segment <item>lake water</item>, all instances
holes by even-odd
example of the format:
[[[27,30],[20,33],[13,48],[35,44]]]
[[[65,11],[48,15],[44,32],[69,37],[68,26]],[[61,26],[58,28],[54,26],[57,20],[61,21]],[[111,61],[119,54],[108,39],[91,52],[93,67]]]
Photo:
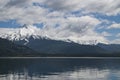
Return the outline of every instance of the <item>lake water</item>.
[[[0,59],[0,80],[120,80],[120,59],[89,59],[71,58],[49,58],[31,59],[27,59],[23,58],[25,59]]]

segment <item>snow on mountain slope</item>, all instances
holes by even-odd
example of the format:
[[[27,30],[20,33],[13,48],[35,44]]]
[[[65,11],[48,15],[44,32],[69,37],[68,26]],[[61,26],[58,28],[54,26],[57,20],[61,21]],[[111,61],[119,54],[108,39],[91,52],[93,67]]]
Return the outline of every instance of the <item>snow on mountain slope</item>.
[[[52,35],[49,33],[50,32],[45,30],[32,25],[24,25],[24,26],[17,28],[1,28],[0,31],[0,37],[3,38],[8,39],[12,41],[26,40],[25,41],[27,42],[25,44],[29,42],[29,38],[32,37],[35,39],[41,39],[42,38],[56,40],[61,40],[67,42],[73,42],[81,44],[93,45],[94,44],[95,45],[99,43],[100,43],[100,41],[95,39],[94,38],[94,37],[89,36],[90,37],[92,38],[90,39],[86,39],[88,36],[82,36],[83,37],[78,38],[74,38],[74,35],[73,37],[65,38],[58,37],[57,34],[56,34],[53,32],[52,32],[54,35]],[[57,36],[54,36],[55,34]]]
[[[39,38],[40,35],[37,34],[40,34],[41,31],[39,31],[41,30],[36,27],[29,25],[25,25],[19,28],[2,28],[2,31],[0,33],[0,37],[9,39],[10,40],[23,40],[28,38],[32,36],[34,38]]]

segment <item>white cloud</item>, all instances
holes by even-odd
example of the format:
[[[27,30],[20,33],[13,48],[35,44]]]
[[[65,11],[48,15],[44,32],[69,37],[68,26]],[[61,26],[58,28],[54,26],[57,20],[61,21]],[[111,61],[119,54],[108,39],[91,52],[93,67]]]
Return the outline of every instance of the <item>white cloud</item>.
[[[1,10],[0,15],[0,21],[4,21],[8,20],[13,19],[17,20],[17,22],[23,25],[24,24],[29,24],[40,23],[42,19],[42,18],[46,17],[45,16],[48,12],[48,10],[40,7],[36,6],[29,5],[28,7],[24,6],[23,8],[23,6],[21,7],[17,5],[17,7],[15,6],[10,5],[8,9],[8,7],[4,7],[0,9]]]
[[[120,24],[118,23],[114,23],[111,25],[106,29],[120,29]]]
[[[109,33],[104,31],[104,32],[101,33],[101,35],[107,37],[107,36],[111,36],[113,35]]]
[[[94,31],[95,27],[101,23],[100,21],[93,17],[89,16],[83,16],[81,17],[70,17],[66,19],[61,18],[57,19],[59,18],[55,19],[50,19],[50,21],[46,22],[46,26],[43,27],[43,30],[46,35],[51,38],[62,40],[68,39],[78,43],[80,43],[84,41],[84,43],[89,42],[87,43],[92,42],[90,43],[94,42],[98,41],[96,42],[106,43],[107,41],[103,36],[99,34]],[[57,27],[55,27],[55,24],[59,24],[59,26]]]
[[[111,41],[110,40],[111,44],[120,44],[120,39],[118,38],[119,39],[115,39]]]

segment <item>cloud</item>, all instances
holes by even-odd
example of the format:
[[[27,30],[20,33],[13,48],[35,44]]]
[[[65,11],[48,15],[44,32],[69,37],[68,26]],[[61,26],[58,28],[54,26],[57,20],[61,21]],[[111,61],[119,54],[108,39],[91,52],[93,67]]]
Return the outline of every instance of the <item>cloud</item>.
[[[45,5],[54,10],[62,11],[66,11],[68,12],[72,11],[70,12],[75,11],[82,11],[84,13],[100,13],[108,15],[115,15],[120,14],[120,10],[119,5],[120,7],[120,2],[119,0],[113,1],[115,0],[98,0],[100,1],[92,0],[87,1],[85,0],[56,0],[48,1],[50,0],[45,0],[45,2],[43,3],[47,4]]]
[[[12,6],[17,7],[21,7],[28,6],[26,4],[30,1],[26,0],[9,0],[9,2],[4,6],[7,7],[14,7]]]
[[[120,33],[119,32],[116,36],[116,37],[120,37]]]
[[[56,12],[60,14],[65,14],[61,16],[65,17],[69,12],[69,16],[76,16],[70,13],[73,12],[77,12],[82,15],[82,14],[91,13],[101,13],[107,15],[115,15],[120,14],[120,7],[119,9],[120,1],[118,0],[115,1],[111,0],[99,0],[101,1],[91,0],[87,1],[83,0],[53,0],[52,1],[46,0],[4,0],[6,1],[1,0],[0,3],[1,4],[0,7],[1,7],[0,10],[0,20],[3,21],[11,19],[17,19],[18,23],[22,24],[25,23],[23,24],[27,23],[26,24],[32,23],[30,24],[36,23],[40,23],[42,19],[40,18],[44,18],[48,15],[54,12],[55,11]],[[33,3],[37,3],[40,4],[36,6],[34,5],[33,4]],[[51,9],[53,12],[50,12]],[[56,16],[60,16],[62,15],[58,15]],[[30,14],[33,13],[35,14]],[[42,13],[44,14],[39,14]]]
[[[50,22],[49,19],[47,23],[46,21],[46,25],[42,28],[44,29],[42,29],[44,34],[48,36],[47,37],[60,40],[64,40],[68,39],[75,42],[79,43],[83,43],[83,40],[85,44],[89,44],[91,41],[91,44],[94,44],[97,40],[97,42],[106,43],[107,43],[107,39],[106,39],[95,31],[94,29],[102,22],[97,19],[91,16],[82,16],[80,17],[74,17],[64,18],[50,19]],[[54,25],[57,24],[58,24],[58,26]]]
[[[104,31],[104,32],[101,33],[101,35],[107,37],[107,36],[111,36],[113,35],[109,33]]]
[[[115,39],[111,41],[111,44],[120,44],[120,39],[118,38],[119,39]]]
[[[114,23],[111,25],[106,29],[120,29],[120,24],[118,23]]]
[[[43,25],[42,32],[49,37],[56,39],[69,39],[80,43],[80,41],[90,41],[95,40],[102,42],[107,42],[106,36],[111,36],[106,32],[102,32],[102,35],[96,31],[94,30],[97,28],[103,26],[104,25],[100,25],[106,21],[101,19],[96,18],[94,14],[91,13],[100,14],[101,14],[109,16],[115,16],[119,14],[120,14],[120,7],[119,9],[120,4],[120,0],[115,0],[117,1],[111,0],[86,0],[88,1],[84,0],[0,0],[0,21],[3,21],[16,20],[17,23],[21,25],[26,24],[32,24],[30,25],[42,23]],[[118,28],[119,26],[119,24],[114,24],[109,27],[110,28]],[[34,4],[35,3],[37,4]],[[76,15],[77,14],[79,15]]]

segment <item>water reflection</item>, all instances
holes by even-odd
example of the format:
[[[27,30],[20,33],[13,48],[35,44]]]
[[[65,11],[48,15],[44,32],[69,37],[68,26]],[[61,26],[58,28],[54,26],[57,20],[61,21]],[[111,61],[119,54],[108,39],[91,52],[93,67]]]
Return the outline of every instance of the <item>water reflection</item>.
[[[0,59],[0,80],[120,80],[120,61],[119,59],[115,60],[117,59]]]

